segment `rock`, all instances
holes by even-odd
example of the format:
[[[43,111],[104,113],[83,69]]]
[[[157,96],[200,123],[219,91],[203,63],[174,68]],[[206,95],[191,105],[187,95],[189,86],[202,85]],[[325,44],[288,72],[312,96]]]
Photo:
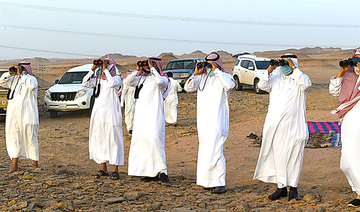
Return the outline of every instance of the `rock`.
[[[15,205],[16,201],[15,200],[11,200],[13,201],[8,202],[8,207],[12,207],[11,206]]]
[[[182,180],[182,182],[180,183],[187,185],[191,185],[191,181],[187,180]]]
[[[306,194],[303,198],[303,200],[309,202],[313,200],[315,200],[315,196],[311,194]]]
[[[123,197],[117,197],[119,198],[114,197],[116,198],[110,198],[102,201],[105,203],[109,204],[120,203],[125,201],[127,200]]]
[[[242,204],[244,205],[240,205],[236,206],[235,211],[238,212],[249,212],[251,209],[250,205],[246,204]]]
[[[264,207],[262,208],[256,208],[251,211],[256,212],[267,211],[271,211],[274,209],[270,207]]]
[[[130,201],[136,200],[141,197],[145,196],[147,193],[141,192],[126,192],[125,194],[124,192],[124,197],[128,200],[132,200]]]
[[[150,209],[154,211],[160,210],[162,205],[162,203],[160,202],[156,202],[152,204],[151,203]]]
[[[324,207],[320,205],[316,207],[316,211],[319,212],[325,212],[326,211],[325,207]]]
[[[59,183],[58,182],[50,181],[46,181],[46,184],[53,187],[58,187],[59,185]]]
[[[193,208],[181,207],[179,208],[175,208],[170,211],[173,212],[183,212],[196,211],[191,209]]]
[[[216,204],[220,204],[218,205],[224,206],[230,203],[232,201],[226,200],[219,200],[214,203]]]
[[[14,208],[17,210],[20,210],[27,207],[28,205],[28,203],[26,202],[20,202],[16,204]]]

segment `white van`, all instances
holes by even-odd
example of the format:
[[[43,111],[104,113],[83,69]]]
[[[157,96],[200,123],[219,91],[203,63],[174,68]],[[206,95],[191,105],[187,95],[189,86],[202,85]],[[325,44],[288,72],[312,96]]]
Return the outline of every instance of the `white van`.
[[[45,106],[50,113],[50,117],[57,117],[57,111],[68,111],[87,110],[91,110],[94,102],[93,92],[93,88],[83,88],[82,83],[83,78],[91,69],[94,64],[88,64],[73,68],[65,72],[65,73],[59,80],[55,80],[55,85],[51,87],[45,91],[44,101]]]
[[[253,86],[253,87],[257,94],[261,93],[262,92],[258,87],[258,83],[261,75],[263,75],[269,66],[270,64],[270,59],[268,58],[256,57],[255,55],[251,54],[241,54],[238,58],[238,59],[235,65],[232,70],[233,72],[233,77],[236,82],[236,86],[235,89],[239,91],[243,89],[243,85],[248,85]]]

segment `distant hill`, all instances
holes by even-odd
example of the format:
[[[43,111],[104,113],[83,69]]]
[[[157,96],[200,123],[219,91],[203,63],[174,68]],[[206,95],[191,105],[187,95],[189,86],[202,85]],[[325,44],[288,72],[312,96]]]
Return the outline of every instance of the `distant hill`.
[[[164,67],[166,67],[166,66],[171,60],[178,59],[174,54],[170,53],[164,53],[160,55],[159,56],[163,62]]]
[[[132,58],[136,58],[136,56],[132,55],[123,55],[119,53],[110,53],[108,54],[107,54],[110,58],[115,59],[123,59]]]

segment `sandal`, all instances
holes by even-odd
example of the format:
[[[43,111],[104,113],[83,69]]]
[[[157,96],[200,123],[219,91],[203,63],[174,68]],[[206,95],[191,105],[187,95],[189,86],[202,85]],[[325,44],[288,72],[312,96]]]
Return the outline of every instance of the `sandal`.
[[[119,173],[116,171],[115,171],[111,173],[111,179],[114,180],[118,180],[119,178]]]
[[[100,179],[101,176],[108,176],[109,174],[102,170],[99,170],[97,174],[94,175],[95,179]]]

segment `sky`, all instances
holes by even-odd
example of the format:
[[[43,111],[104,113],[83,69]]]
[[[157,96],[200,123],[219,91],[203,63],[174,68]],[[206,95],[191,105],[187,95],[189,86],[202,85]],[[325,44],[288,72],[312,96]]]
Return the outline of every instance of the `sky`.
[[[110,53],[120,53],[124,55],[149,56],[157,56],[164,52],[171,52],[177,55],[188,53],[198,50],[208,53],[212,51],[224,50],[234,54],[246,51],[249,52],[309,47],[339,47],[343,49],[350,49],[360,46],[358,36],[360,32],[360,24],[356,15],[360,6],[360,1],[352,0],[346,2],[335,0],[225,0],[218,1],[210,0],[183,0],[179,1],[163,0],[104,0],[100,1],[90,0],[0,0],[0,60],[37,57],[56,58],[90,58],[97,57]]]

